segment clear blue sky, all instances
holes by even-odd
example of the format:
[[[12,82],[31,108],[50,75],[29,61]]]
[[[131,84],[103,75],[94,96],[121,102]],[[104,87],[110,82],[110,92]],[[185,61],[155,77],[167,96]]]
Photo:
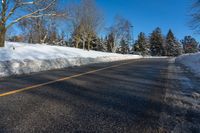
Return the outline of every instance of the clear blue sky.
[[[195,37],[199,42],[200,40],[200,35],[194,34],[194,30],[193,32],[189,27],[189,23],[190,19],[189,15],[190,7],[192,3],[193,0],[96,0],[99,7],[102,8],[105,16],[105,20],[106,26],[108,26],[112,24],[114,18],[117,14],[122,16],[129,20],[133,23],[134,27],[134,36],[136,37],[139,32],[144,32],[148,35],[157,27],[158,27],[162,28],[163,34],[166,34],[169,29],[171,28],[178,39],[182,39],[185,35],[191,35]]]

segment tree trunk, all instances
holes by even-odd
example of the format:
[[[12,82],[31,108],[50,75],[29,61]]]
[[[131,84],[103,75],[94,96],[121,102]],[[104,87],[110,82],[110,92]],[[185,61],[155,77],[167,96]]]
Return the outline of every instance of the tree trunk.
[[[111,51],[112,53],[116,53],[116,46],[115,48],[116,45],[114,41],[111,45]]]
[[[47,38],[47,34],[42,38],[41,43],[44,44],[45,43]]]
[[[79,48],[79,41],[74,42],[76,43],[75,46],[75,48]]]
[[[4,27],[1,31],[0,29],[0,47],[4,47],[5,45],[5,41],[6,33],[6,29]]]
[[[87,49],[89,52],[90,48],[90,41],[88,41],[88,47]]]
[[[85,40],[83,40],[83,50],[85,50]]]

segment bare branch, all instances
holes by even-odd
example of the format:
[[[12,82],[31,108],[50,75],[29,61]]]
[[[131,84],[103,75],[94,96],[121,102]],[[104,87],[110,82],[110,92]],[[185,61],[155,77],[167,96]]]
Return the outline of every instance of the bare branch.
[[[21,2],[16,2],[14,6],[10,11],[6,18],[6,21],[12,16],[17,9],[23,6],[32,5],[37,1],[35,0],[36,1],[25,2],[19,3]]]
[[[44,8],[40,9],[39,9],[33,12],[23,16],[15,20],[9,24],[6,28],[7,30],[9,28],[16,23],[17,23],[22,20],[25,19],[35,17],[42,17],[43,15],[42,14],[40,15],[36,15],[36,16],[34,15],[44,11],[48,9],[53,5],[55,4],[56,0],[54,0]],[[52,14],[53,16],[56,14]],[[45,16],[47,15],[44,15],[44,17]],[[49,14],[48,16],[50,16]]]

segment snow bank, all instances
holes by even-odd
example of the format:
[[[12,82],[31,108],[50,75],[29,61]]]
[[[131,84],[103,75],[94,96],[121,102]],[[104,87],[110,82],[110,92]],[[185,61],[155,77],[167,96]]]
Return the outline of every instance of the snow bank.
[[[190,69],[193,73],[200,77],[200,53],[197,53],[193,54],[188,54],[180,56],[177,58],[176,57],[176,62],[181,64],[185,66]]]
[[[5,48],[0,48],[0,77],[4,77],[12,75],[26,74],[34,72],[44,71],[48,70],[64,68],[73,66],[77,66],[95,63],[108,62],[117,61],[121,60],[136,59],[141,58],[141,56],[135,55],[124,55],[112,53],[99,52],[95,51],[89,51],[73,48],[57,46],[53,46],[42,44],[44,45],[38,44],[32,44],[20,43],[6,42],[6,44]]]

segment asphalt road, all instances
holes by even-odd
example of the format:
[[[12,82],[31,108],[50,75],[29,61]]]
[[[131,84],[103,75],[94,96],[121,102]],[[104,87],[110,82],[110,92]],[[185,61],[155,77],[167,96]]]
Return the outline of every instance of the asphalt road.
[[[57,133],[68,132],[100,132],[110,133],[108,132],[140,133],[173,132],[200,132],[200,112],[198,111],[200,103],[198,103],[194,106],[183,101],[182,97],[192,98],[194,92],[198,93],[200,84],[199,79],[193,76],[183,68],[174,64],[167,59],[142,59],[140,60],[133,60],[109,63],[104,63],[91,65],[44,72],[28,75],[19,76],[0,79],[0,133],[15,132],[24,133],[53,132]],[[188,92],[187,85],[182,85],[186,80],[181,78],[183,75],[187,77],[187,81],[192,79],[192,86]],[[176,95],[181,97],[172,97],[170,94]],[[198,102],[198,94],[196,100]],[[175,104],[181,102],[183,104]],[[60,81],[54,81],[60,79]]]

